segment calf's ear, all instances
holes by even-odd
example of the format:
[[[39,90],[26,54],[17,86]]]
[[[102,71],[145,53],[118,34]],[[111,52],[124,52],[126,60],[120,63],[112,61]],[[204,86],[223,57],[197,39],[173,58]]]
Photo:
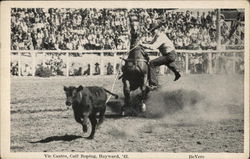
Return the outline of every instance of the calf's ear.
[[[77,91],[79,91],[83,90],[83,87],[80,85],[77,89]]]
[[[64,91],[67,91],[68,89],[65,85],[64,87]]]

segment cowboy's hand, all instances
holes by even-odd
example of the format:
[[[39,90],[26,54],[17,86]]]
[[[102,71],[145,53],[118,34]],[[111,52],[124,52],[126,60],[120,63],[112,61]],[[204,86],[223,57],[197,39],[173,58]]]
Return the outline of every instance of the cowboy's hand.
[[[138,43],[138,45],[142,45],[142,40],[139,40]]]
[[[144,45],[146,44],[140,43],[140,46],[144,48],[148,48]]]

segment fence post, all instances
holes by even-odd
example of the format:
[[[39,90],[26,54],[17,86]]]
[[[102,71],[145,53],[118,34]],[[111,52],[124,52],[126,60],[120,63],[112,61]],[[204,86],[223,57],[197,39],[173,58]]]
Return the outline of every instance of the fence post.
[[[94,64],[95,65],[93,62],[93,55],[89,54],[87,55],[90,56],[90,76],[92,76],[94,72],[94,66],[95,68]]]
[[[113,57],[114,59],[113,70],[113,74],[116,74],[116,70],[117,60],[116,62],[117,58],[117,53],[115,52]]]
[[[21,76],[21,52],[18,52],[18,76]]]
[[[100,59],[101,57],[100,64],[100,75],[104,75],[104,62],[103,61],[104,55],[103,51],[101,54],[100,52]]]
[[[188,53],[185,53],[185,73],[188,74],[189,72],[189,57]]]
[[[236,53],[234,51],[233,56],[233,74],[237,73],[236,72]]]
[[[66,55],[66,77],[70,76],[69,75],[69,52],[67,52]]]
[[[217,9],[217,13],[216,17],[217,15],[217,20],[216,24],[217,24],[216,28],[217,32],[216,31],[217,35],[216,34],[217,41],[217,49],[218,51],[221,50],[221,32],[220,21],[221,17],[220,19],[221,10],[219,9]]]
[[[212,52],[208,53],[208,70],[209,68],[208,73],[211,74],[213,73],[212,68],[212,53],[210,53]]]
[[[45,66],[45,54],[46,53],[42,52],[42,64],[44,68]]]
[[[163,66],[160,66],[160,75],[164,75],[165,69],[165,65],[161,65]]]
[[[35,70],[36,66],[36,52],[32,52],[34,53],[31,53],[32,59],[32,76],[35,76],[36,68]]]

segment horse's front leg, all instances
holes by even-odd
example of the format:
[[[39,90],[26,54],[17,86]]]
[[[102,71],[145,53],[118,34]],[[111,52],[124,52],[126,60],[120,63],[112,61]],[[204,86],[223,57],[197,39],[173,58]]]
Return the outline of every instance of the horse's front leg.
[[[129,86],[129,81],[124,79],[122,80],[123,82],[123,88],[124,98],[125,96],[124,101],[124,105],[121,110],[121,115],[125,116],[123,115],[125,115],[125,110],[129,107],[130,103],[130,86],[129,88],[130,84]]]
[[[147,97],[148,91],[149,93],[149,88],[147,86],[148,79],[146,74],[143,79],[143,82],[141,88],[140,86],[141,90],[141,94],[142,92],[141,97],[142,97],[141,102],[141,111],[144,112],[146,111],[146,106],[145,101]]]

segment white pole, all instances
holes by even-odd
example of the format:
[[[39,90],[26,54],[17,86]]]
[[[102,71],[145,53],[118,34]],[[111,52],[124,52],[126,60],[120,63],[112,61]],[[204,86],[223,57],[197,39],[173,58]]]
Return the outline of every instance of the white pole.
[[[88,55],[90,56],[89,60],[90,59],[89,63],[90,61],[90,76],[92,76],[94,72],[94,69],[95,65],[93,61],[93,55]]]
[[[235,75],[236,71],[236,53],[233,53],[233,72]]]
[[[189,59],[188,55],[189,57],[188,53],[185,53],[185,65],[186,63],[185,72],[187,75],[189,72],[189,66],[188,68],[189,64]]]
[[[217,51],[220,51],[221,49],[221,33],[220,18],[220,9],[216,10],[218,11],[217,14]]]
[[[21,76],[21,54],[22,53],[18,52],[18,76]]]
[[[43,67],[45,67],[45,63],[46,53],[44,51],[42,54],[42,59]]]
[[[164,75],[165,65],[161,65],[163,66],[160,66],[160,74],[163,75]]]
[[[116,70],[117,60],[117,53],[115,52],[113,57],[114,59],[113,70],[113,74],[116,74]]]
[[[208,73],[211,74],[213,73],[212,68],[212,53],[208,53],[208,70],[209,68]]]
[[[35,76],[36,66],[36,55],[38,54],[34,53],[31,53],[32,59],[32,76]]]
[[[69,53],[67,51],[66,56],[66,75],[68,78],[69,74]]]
[[[104,62],[103,61],[104,55],[103,51],[101,54],[100,52],[100,67],[101,71],[100,69],[100,75],[104,75]]]

